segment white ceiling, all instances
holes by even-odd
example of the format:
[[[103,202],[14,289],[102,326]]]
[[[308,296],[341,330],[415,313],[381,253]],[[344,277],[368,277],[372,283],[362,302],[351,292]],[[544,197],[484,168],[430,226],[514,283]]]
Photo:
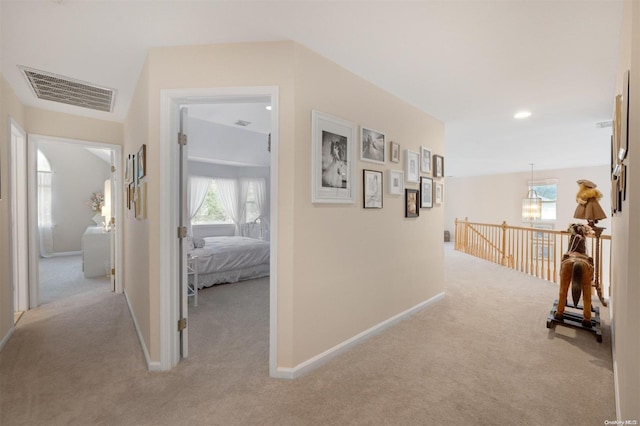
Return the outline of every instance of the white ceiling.
[[[227,102],[212,104],[195,104],[189,106],[189,117],[202,120],[209,121],[244,130],[265,134],[271,133],[271,112],[265,108],[271,104],[267,101],[257,102]],[[240,126],[236,123],[240,120],[250,123],[245,126]]]
[[[611,119],[623,5],[621,0],[565,1],[488,1],[484,0],[464,1],[187,1],[21,1],[1,0],[1,71],[24,104],[31,106],[116,121],[124,120],[148,49],[155,46],[279,40],[295,40],[443,121],[446,126],[446,175],[463,176],[528,171],[533,161],[537,170],[608,164],[610,128],[597,129],[595,123]],[[17,67],[18,64],[117,89],[115,111],[109,114],[35,99]],[[528,109],[534,114],[527,120],[515,121],[512,114],[521,109]]]

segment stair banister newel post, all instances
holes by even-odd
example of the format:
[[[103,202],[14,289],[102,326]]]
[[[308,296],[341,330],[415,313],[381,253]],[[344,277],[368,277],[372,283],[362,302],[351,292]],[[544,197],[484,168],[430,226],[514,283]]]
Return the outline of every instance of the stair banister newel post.
[[[507,225],[506,221],[503,221],[501,228],[502,229],[501,250],[502,255],[501,262],[502,266],[507,266],[508,261],[507,259],[506,250],[506,237]]]

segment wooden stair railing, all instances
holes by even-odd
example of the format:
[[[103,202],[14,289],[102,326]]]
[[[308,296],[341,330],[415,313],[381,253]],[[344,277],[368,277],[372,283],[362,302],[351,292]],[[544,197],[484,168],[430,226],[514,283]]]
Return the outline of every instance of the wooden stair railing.
[[[509,226],[505,221],[501,225],[469,222],[467,218],[464,220],[455,219],[455,249],[469,254],[551,282],[559,283],[560,264],[564,253],[568,245],[569,233],[565,231],[527,227]],[[598,238],[589,237],[588,244],[588,251],[596,263],[597,279],[608,297],[610,282],[610,256],[611,236],[603,235]],[[596,252],[600,255],[597,259]]]

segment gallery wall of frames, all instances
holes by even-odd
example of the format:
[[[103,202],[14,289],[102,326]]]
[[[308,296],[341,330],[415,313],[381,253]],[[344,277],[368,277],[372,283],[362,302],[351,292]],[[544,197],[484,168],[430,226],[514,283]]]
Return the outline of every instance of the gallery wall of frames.
[[[143,144],[136,153],[127,155],[125,166],[124,192],[126,195],[126,207],[128,212],[134,219],[139,220],[145,219],[147,214],[147,183],[145,178],[147,174],[146,171],[146,144]]]
[[[409,218],[419,217],[420,209],[429,209],[442,206],[444,198],[444,156],[433,153],[426,140],[417,152],[411,149],[402,149],[401,142],[389,140],[384,131],[358,124],[314,110],[312,114],[312,203],[355,203],[361,198],[363,209],[382,209],[386,183],[386,195],[393,197],[404,197],[404,217]],[[357,170],[357,160],[368,164]],[[358,188],[358,181],[362,182],[361,196],[357,196]]]

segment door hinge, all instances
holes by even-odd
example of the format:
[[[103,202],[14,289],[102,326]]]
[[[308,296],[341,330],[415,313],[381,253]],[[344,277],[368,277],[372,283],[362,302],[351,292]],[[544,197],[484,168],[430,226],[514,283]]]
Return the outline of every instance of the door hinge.
[[[111,172],[114,173],[116,172],[116,168],[113,164],[111,167]]]
[[[187,228],[183,226],[182,227],[178,227],[178,238],[186,238],[187,236]]]
[[[112,268],[111,271],[111,275],[114,276],[115,274],[115,268]]]
[[[187,145],[187,135],[183,133],[179,133],[178,136],[178,143],[181,145]]]
[[[178,321],[178,332],[182,332],[187,326],[187,319],[185,318],[183,318]]]

